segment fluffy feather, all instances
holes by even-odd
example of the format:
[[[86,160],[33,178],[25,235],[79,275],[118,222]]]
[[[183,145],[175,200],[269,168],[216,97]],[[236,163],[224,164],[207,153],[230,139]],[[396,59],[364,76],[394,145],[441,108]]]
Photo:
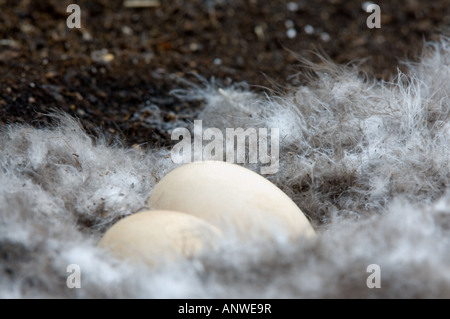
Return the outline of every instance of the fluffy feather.
[[[277,174],[265,176],[286,192],[308,216],[319,234],[318,240],[305,242],[267,241],[239,244],[231,237],[213,253],[183,262],[152,269],[120,262],[95,245],[103,232],[121,218],[146,208],[144,203],[158,180],[177,165],[171,162],[169,149],[129,149],[119,144],[109,146],[105,139],[88,136],[78,122],[63,114],[56,114],[56,126],[39,129],[24,125],[13,125],[1,128],[0,137],[0,297],[141,298],[229,297],[274,298],[306,297],[373,298],[450,297],[450,237],[449,233],[450,217],[450,123],[450,40],[443,38],[441,42],[427,44],[427,50],[419,63],[408,63],[409,74],[400,73],[392,82],[375,81],[360,75],[357,68],[338,66],[329,62],[324,66],[311,66],[314,74],[307,85],[289,88],[285,94],[268,96],[252,92],[246,87],[235,86],[219,89],[214,85],[176,93],[187,98],[201,98],[205,103],[197,119],[202,119],[204,128],[276,128],[280,128],[280,167]],[[82,271],[82,288],[70,290],[66,285],[68,264],[79,264]],[[369,289],[366,283],[370,263],[381,266],[381,289]],[[246,163],[247,167],[257,171],[258,166]]]

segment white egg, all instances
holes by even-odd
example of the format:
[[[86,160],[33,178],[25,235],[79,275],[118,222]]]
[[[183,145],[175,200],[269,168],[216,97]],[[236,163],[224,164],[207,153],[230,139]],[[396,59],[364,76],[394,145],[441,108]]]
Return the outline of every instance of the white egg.
[[[219,161],[206,161],[187,164],[179,167],[170,172],[160,180],[153,190],[148,200],[148,204],[151,209],[164,209],[184,212],[209,222],[224,232],[233,232],[242,239],[273,238],[280,235],[289,238],[295,238],[299,236],[314,237],[315,231],[306,217],[296,204],[279,188],[262,176],[250,170],[238,165]]]
[[[184,259],[196,256],[204,252],[214,248],[214,246],[222,236],[220,230],[202,219],[181,212],[162,210],[156,210],[136,213],[126,217],[115,224],[104,234],[98,244],[99,246],[109,250],[116,257],[129,260],[133,262],[143,262],[150,265],[156,265],[164,261]]]

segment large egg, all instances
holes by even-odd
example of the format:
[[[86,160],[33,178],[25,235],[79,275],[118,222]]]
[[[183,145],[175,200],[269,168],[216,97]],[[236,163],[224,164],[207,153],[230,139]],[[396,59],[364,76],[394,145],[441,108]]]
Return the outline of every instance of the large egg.
[[[272,183],[260,175],[248,169],[238,165],[219,161],[206,161],[186,164],[173,170],[161,179],[152,192],[148,200],[148,204],[151,209],[163,209],[180,211],[205,220],[225,232],[237,234],[241,239],[249,239],[266,238],[280,235],[289,238],[295,238],[299,236],[311,237],[315,236],[315,231],[308,220],[299,208],[285,193]]]
[[[155,265],[164,261],[171,260],[176,260],[182,258],[190,258],[213,248],[221,237],[221,232],[214,226],[202,219],[181,212],[162,210],[155,210],[136,213],[128,216],[114,224],[103,236],[99,242],[99,246],[108,249],[115,257],[126,259],[135,262],[144,262],[151,265]]]

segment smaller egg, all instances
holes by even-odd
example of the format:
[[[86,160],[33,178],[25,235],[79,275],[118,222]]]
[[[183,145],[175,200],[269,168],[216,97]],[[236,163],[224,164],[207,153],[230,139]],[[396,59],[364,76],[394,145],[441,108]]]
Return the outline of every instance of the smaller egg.
[[[214,248],[214,246],[222,236],[221,231],[207,222],[197,217],[180,212],[164,210],[154,210],[141,212],[130,215],[119,221],[110,228],[106,232],[98,243],[99,246],[107,249],[116,257],[129,260],[133,262],[143,262],[149,265],[156,265],[164,261],[173,260],[185,259],[193,257]]]
[[[275,238],[281,235],[288,238],[309,237],[315,237],[315,232],[311,224],[297,205],[279,188],[261,175],[239,165],[220,161],[205,161],[186,164],[174,169],[161,179],[152,192],[148,200],[148,204],[151,209],[163,209],[180,211],[205,220],[218,228],[225,233],[233,232],[241,239]]]

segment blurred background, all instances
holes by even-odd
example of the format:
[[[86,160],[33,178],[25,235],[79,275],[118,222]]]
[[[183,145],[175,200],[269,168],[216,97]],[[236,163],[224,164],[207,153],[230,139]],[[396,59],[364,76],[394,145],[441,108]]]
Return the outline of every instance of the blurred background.
[[[360,70],[373,78],[388,80],[404,67],[402,61],[415,60],[419,57],[425,41],[439,40],[439,36],[449,34],[450,18],[450,0],[430,1],[373,1],[381,8],[381,28],[368,29],[366,22],[369,14],[363,9],[372,2],[351,0],[313,1],[223,0],[143,0],[135,1],[125,0],[71,1],[57,0],[0,0],[0,124],[25,123],[36,126],[42,125],[52,120],[44,115],[55,108],[78,117],[87,130],[93,133],[100,132],[112,138],[117,136],[128,146],[139,145],[160,146],[169,143],[170,134],[167,123],[183,121],[192,121],[201,102],[181,100],[169,93],[174,89],[186,87],[186,80],[196,83],[202,83],[195,73],[208,80],[214,77],[224,85],[245,81],[254,90],[279,89],[302,81],[301,74],[302,68],[295,55],[316,61],[315,51],[320,51],[337,63],[360,63]],[[81,7],[81,28],[68,28],[66,22],[68,17],[67,6],[74,3]]]

